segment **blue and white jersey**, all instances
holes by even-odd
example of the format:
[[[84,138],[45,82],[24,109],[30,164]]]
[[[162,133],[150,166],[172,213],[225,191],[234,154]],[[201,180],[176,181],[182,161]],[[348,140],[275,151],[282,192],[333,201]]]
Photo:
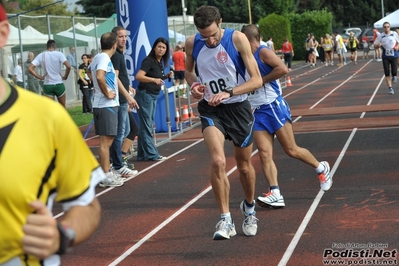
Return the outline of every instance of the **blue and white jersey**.
[[[282,94],[281,86],[279,80],[275,80],[264,84],[259,88],[252,92],[248,94],[248,99],[253,109],[263,105],[268,104],[274,102],[276,98]],[[264,63],[260,58],[260,53],[261,49],[271,49],[263,45],[261,45],[257,50],[254,55],[255,59],[257,63],[262,77],[272,72],[274,68],[269,65]]]
[[[378,44],[381,43],[382,47],[382,57],[385,58],[395,58],[399,57],[399,52],[396,50],[394,48],[399,41],[399,37],[397,33],[391,30],[389,34],[381,33],[377,38],[374,44]]]
[[[214,95],[233,88],[244,83],[245,81],[245,64],[234,46],[232,38],[234,30],[230,29],[225,29],[224,34],[219,44],[215,47],[210,47],[206,45],[206,42],[201,40],[200,34],[196,34],[194,41],[193,54],[198,72],[198,81],[206,87],[204,91],[204,98],[207,102]],[[229,104],[246,100],[247,94],[237,95],[222,101],[225,104]]]
[[[95,56],[92,62],[87,69],[91,72],[93,79],[94,95],[93,108],[99,108],[112,107],[119,106],[119,97],[117,77],[112,63],[110,57],[105,53],[100,53]],[[113,90],[117,96],[113,99],[108,99],[102,92],[99,85],[96,76],[96,71],[101,70],[105,71],[105,80],[107,87],[108,91]]]

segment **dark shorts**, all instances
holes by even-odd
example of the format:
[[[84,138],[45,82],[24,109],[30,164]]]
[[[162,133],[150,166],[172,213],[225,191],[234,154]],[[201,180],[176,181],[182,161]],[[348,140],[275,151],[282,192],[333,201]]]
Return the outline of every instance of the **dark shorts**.
[[[352,52],[356,52],[357,50],[357,48],[350,48],[351,53]]]
[[[107,107],[103,108],[93,108],[93,115],[96,135],[103,136],[116,136],[117,134],[118,120],[118,108],[120,107]]]
[[[185,78],[185,71],[175,71],[174,74],[174,79],[177,80],[184,80]]]
[[[251,109],[250,103],[246,100],[243,102],[228,104],[221,104],[215,107],[208,105],[208,101],[202,100],[198,104],[198,110],[200,114],[202,127],[202,131],[209,126],[214,126],[220,130],[227,140],[232,140],[235,146],[240,147],[249,147],[253,142],[253,132],[254,118]]]
[[[43,91],[45,95],[53,97],[53,96],[57,96],[55,97],[59,98],[65,94],[65,87],[64,83],[59,83],[61,84],[48,85],[44,85],[43,87]]]

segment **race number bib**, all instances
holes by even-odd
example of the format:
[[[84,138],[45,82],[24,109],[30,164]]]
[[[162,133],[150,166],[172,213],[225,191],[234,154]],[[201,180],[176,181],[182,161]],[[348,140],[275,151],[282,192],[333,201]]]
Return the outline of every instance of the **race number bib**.
[[[385,51],[385,55],[388,56],[394,56],[394,49],[386,49]]]
[[[212,80],[210,80],[204,83],[205,87],[206,85],[205,93],[207,97],[205,98],[209,99],[214,95],[224,91],[229,91],[235,87],[236,85],[234,81],[233,81],[231,77],[227,77],[223,78],[220,78]]]

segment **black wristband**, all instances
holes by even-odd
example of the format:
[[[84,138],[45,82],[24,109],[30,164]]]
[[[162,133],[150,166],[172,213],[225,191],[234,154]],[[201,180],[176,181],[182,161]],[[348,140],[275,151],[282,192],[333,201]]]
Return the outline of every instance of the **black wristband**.
[[[231,90],[227,91],[229,94],[231,99],[232,96],[233,98],[233,87]]]
[[[59,232],[60,236],[60,242],[59,249],[56,253],[56,254],[61,255],[66,253],[71,250],[75,237],[75,233],[73,229],[68,227],[63,226],[60,222],[57,222],[57,228]]]

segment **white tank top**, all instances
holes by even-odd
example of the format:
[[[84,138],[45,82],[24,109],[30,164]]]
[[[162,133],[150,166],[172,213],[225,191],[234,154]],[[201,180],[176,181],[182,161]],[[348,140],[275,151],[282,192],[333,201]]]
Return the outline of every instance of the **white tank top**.
[[[196,67],[198,79],[200,83],[205,85],[204,98],[207,102],[214,95],[226,90],[229,90],[245,82],[245,66],[239,54],[234,46],[232,38],[234,30],[230,29],[225,29],[222,39],[216,47],[208,47],[204,41],[200,40],[200,34],[196,35],[194,40],[193,55],[196,62]],[[223,104],[227,104],[239,102],[246,100],[247,94],[237,95],[222,101]]]

